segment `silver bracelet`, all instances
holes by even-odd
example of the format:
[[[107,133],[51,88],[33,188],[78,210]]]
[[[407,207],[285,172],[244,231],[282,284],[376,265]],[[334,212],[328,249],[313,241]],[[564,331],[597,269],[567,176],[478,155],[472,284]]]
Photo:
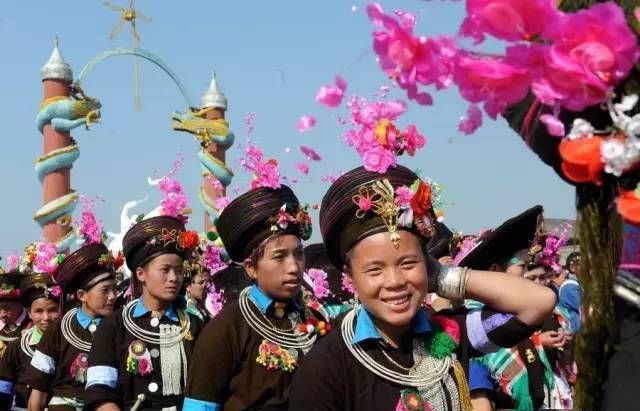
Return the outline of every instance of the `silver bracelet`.
[[[466,285],[469,269],[465,267],[445,266],[443,265],[437,277],[436,288],[436,293],[445,298],[452,300],[459,300],[465,298]]]

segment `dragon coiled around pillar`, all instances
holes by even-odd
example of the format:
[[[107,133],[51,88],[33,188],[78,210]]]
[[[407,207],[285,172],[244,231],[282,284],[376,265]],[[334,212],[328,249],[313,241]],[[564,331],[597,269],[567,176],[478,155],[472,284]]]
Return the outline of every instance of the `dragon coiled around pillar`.
[[[46,99],[41,103],[39,111],[36,117],[36,124],[39,132],[44,133],[45,126],[50,125],[56,132],[69,132],[73,129],[82,125],[88,129],[89,125],[99,120],[101,104],[97,99],[86,96],[78,86],[72,86],[72,96],[59,96]],[[71,223],[71,216],[76,206],[78,198],[78,192],[73,191],[55,199],[42,206],[34,215],[34,219],[41,227],[53,222],[64,227],[69,227]],[[65,147],[57,149],[37,158],[35,166],[36,174],[40,182],[44,182],[45,176],[58,170],[72,167],[73,163],[78,159],[80,152],[75,140],[71,139],[71,144]],[[58,251],[68,250],[76,239],[75,231],[70,229],[67,234],[56,243]]]
[[[208,148],[212,143],[226,150],[232,146],[235,140],[234,134],[230,131],[228,122],[224,119],[206,119],[206,113],[214,109],[212,106],[200,109],[192,109],[185,113],[174,112],[171,117],[173,121],[172,126],[173,130],[186,132],[192,134],[200,144],[201,148],[197,155],[201,165],[204,177],[211,176],[221,183],[225,187],[229,186],[233,177],[233,173],[224,163],[213,156],[209,153]],[[209,197],[206,193],[203,186],[199,192],[199,198],[205,210],[212,219],[213,224],[215,224],[219,215],[219,211],[215,204],[215,200]]]

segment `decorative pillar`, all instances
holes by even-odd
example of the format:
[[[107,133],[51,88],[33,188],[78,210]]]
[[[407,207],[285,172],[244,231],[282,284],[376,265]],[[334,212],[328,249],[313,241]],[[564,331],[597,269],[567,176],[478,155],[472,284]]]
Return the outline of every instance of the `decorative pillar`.
[[[203,180],[200,193],[201,200],[205,206],[204,226],[206,234],[215,230],[215,220],[217,219],[218,213],[211,208],[216,209],[215,200],[226,195],[226,186],[230,183],[230,178],[227,180],[214,172],[205,168],[203,171]],[[209,86],[202,98],[202,110],[207,120],[225,120],[225,116],[228,105],[226,96],[219,89],[215,73],[214,72]],[[215,162],[224,167],[226,163],[226,151],[230,146],[228,139],[224,141],[224,144],[216,143],[215,140],[202,149],[206,152],[207,156],[216,160]],[[222,188],[215,186],[210,180],[212,174],[221,184]]]
[[[60,52],[57,38],[56,37],[53,50],[48,60],[41,69],[41,75],[44,93],[44,99],[41,103],[37,121],[44,138],[44,146],[43,155],[36,160],[36,171],[43,186],[43,207],[35,213],[34,218],[42,227],[45,241],[58,244],[59,251],[67,250],[73,239],[73,232],[70,224],[71,216],[76,204],[78,195],[71,190],[71,164],[79,156],[79,151],[72,138],[69,131],[57,130],[51,125],[51,118],[56,116],[54,107],[56,102],[70,99],[73,76],[71,68],[63,58]]]

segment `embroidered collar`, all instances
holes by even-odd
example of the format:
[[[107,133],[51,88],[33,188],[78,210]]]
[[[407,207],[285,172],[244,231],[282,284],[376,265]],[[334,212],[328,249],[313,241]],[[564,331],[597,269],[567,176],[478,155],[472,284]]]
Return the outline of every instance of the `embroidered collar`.
[[[36,326],[35,325],[31,328],[33,328],[30,338],[28,342],[28,345],[33,346],[33,345],[37,345],[41,339],[43,335],[42,331]]]
[[[378,340],[383,338],[382,337],[376,328],[370,315],[367,310],[361,307],[358,311],[357,316],[355,330],[351,343],[354,344],[370,339]],[[431,326],[429,322],[428,315],[424,309],[420,309],[417,313],[413,320],[413,331],[417,334],[423,334],[431,331]]]
[[[76,318],[81,327],[86,330],[92,322],[92,321],[97,325],[99,325],[102,319],[103,318],[99,317],[93,318],[82,309],[80,309],[82,308],[78,309],[76,314]]]
[[[150,312],[150,310],[145,306],[142,298],[139,298],[136,303],[133,313],[133,318],[137,318],[141,317]],[[174,305],[170,305],[168,309],[164,311],[164,315],[170,320],[174,322],[179,322],[179,318],[173,306]]]
[[[265,314],[269,308],[274,302],[274,300],[263,292],[256,284],[251,286],[249,293],[249,297],[255,304],[262,313]],[[299,302],[296,299],[292,300],[292,304],[297,311],[302,311],[303,309]]]

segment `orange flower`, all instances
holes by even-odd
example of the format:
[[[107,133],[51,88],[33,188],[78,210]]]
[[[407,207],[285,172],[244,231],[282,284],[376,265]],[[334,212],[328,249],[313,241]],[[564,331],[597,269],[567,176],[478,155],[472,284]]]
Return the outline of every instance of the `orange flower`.
[[[194,249],[199,243],[199,238],[197,232],[193,231],[185,231],[180,234],[179,241],[179,245],[184,249]]]
[[[411,200],[411,205],[415,218],[419,218],[423,217],[428,214],[431,209],[431,197],[432,191],[430,186],[422,181],[420,181],[418,188],[415,193]]]
[[[604,165],[601,159],[601,147],[604,140],[602,137],[595,136],[593,137],[571,140],[567,139],[562,140],[559,147],[559,153],[563,161],[561,167],[564,175],[570,180],[576,183],[594,183],[598,185],[602,185],[602,173],[604,169]]]
[[[627,221],[631,223],[636,225],[640,224],[640,196],[638,192],[639,190],[634,191],[627,191],[622,193],[616,200],[617,204],[617,209],[620,215]]]

